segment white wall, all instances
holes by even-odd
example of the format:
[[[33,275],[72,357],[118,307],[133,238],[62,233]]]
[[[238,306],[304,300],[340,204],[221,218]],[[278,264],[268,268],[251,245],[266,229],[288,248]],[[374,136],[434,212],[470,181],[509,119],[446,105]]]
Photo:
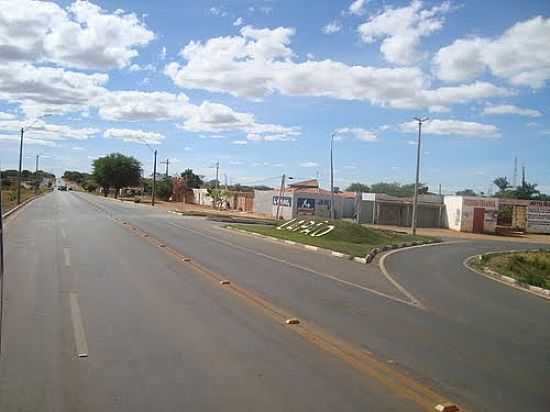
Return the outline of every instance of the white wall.
[[[450,230],[461,231],[462,219],[462,203],[463,199],[462,196],[445,196],[444,199],[445,209],[445,213],[444,226],[447,226]]]

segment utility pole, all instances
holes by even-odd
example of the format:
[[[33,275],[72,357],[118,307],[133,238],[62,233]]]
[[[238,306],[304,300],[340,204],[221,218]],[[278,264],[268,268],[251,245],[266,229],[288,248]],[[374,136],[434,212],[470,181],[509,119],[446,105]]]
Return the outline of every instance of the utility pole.
[[[152,195],[152,206],[155,206],[156,185],[156,177],[157,155],[157,151],[155,148],[154,153],[154,165],[153,176]]]
[[[36,155],[35,168],[35,173],[39,172],[38,171],[39,161],[40,154],[38,154]]]
[[[17,190],[16,199],[17,205],[19,205],[21,201],[21,189],[22,167],[22,158],[24,130],[23,126],[20,131],[20,139],[19,160],[19,164],[17,182]]]
[[[169,164],[170,162],[168,158],[164,161],[159,163],[167,165],[166,166],[165,173],[165,177],[168,178],[169,176]]]
[[[281,179],[281,184],[279,194],[277,201],[276,216],[276,220],[278,223],[279,217],[280,207],[282,199],[283,192],[285,187],[285,182],[286,176],[283,172]]]
[[[3,220],[2,216],[3,212],[2,191],[2,183],[1,166],[0,168],[0,354],[1,356],[2,342],[3,320],[4,292],[4,269],[3,236]]]
[[[522,165],[522,188],[524,189],[526,185],[525,169],[525,165]]]
[[[428,120],[427,116],[423,118],[416,117],[414,118],[418,123],[418,134],[417,153],[416,176],[414,190],[413,204],[412,217],[412,235],[416,235],[417,215],[418,189],[419,184],[420,164],[421,142],[421,134],[422,124]]]
[[[438,193],[440,197],[442,193],[442,188],[441,184],[439,184],[439,188]]]
[[[218,190],[219,186],[219,161],[217,161],[216,164],[216,187]]]
[[[333,164],[333,149],[334,139],[335,133],[332,133],[331,137],[330,150],[330,164],[331,172],[330,176],[331,192],[331,199],[330,212],[331,220],[335,219],[334,195],[334,186],[333,171],[334,173]]]

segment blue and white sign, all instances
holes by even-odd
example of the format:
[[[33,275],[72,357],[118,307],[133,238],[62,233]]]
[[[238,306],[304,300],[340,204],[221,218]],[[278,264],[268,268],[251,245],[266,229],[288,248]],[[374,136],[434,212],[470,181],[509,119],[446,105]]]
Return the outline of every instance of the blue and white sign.
[[[292,199],[291,197],[283,196],[273,196],[273,206],[275,206],[279,205],[285,207],[291,207],[292,203]]]

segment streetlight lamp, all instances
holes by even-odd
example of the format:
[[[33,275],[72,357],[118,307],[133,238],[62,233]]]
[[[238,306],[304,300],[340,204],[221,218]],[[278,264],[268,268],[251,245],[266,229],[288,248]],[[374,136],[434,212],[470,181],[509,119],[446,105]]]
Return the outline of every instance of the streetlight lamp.
[[[336,134],[337,133],[332,133],[331,135],[330,152],[330,163],[331,173],[330,177],[331,195],[331,203],[330,212],[331,220],[335,220],[335,215],[334,194],[334,186],[333,171],[334,173],[333,166],[333,152],[334,138]]]
[[[412,228],[412,235],[416,235],[417,215],[418,190],[419,183],[420,163],[421,139],[421,134],[422,124],[428,120],[427,116],[423,118],[417,117],[413,118],[418,122],[418,135],[417,152],[416,175],[414,190],[413,205],[411,230]]]

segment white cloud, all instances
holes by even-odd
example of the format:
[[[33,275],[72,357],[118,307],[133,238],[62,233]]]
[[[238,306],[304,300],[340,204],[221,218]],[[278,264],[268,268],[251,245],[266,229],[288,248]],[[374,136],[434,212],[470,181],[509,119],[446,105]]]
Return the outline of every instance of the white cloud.
[[[34,61],[47,61],[61,65],[87,69],[106,69],[127,67],[131,60],[138,55],[136,48],[147,45],[155,36],[133,13],[117,12],[110,14],[93,3],[77,0],[65,10],[53,2],[26,0],[0,0],[0,62],[19,61],[27,62]]]
[[[166,47],[163,46],[160,53],[159,52],[159,56],[160,60],[165,60],[167,55],[167,51]]]
[[[299,163],[301,167],[309,168],[318,167],[319,165],[318,163],[310,161],[306,162]]]
[[[243,23],[243,19],[242,17],[238,17],[233,23],[234,24],[232,25],[237,27],[242,25]]]
[[[435,119],[424,123],[422,130],[423,134],[442,135],[454,135],[470,137],[489,138],[495,138],[500,136],[498,128],[493,125],[474,122],[451,120],[443,120]],[[399,126],[403,132],[416,133],[418,132],[418,125],[416,121],[412,121],[403,123]],[[414,142],[410,144],[417,144]]]
[[[155,66],[151,64],[146,64],[148,65],[141,66],[137,64],[133,64],[128,68],[130,72],[149,71],[156,71],[156,67]]]
[[[240,145],[244,145],[248,144],[248,141],[246,140],[236,140],[232,141],[232,144]]]
[[[77,151],[84,151],[85,149],[84,147],[78,146],[74,146],[73,145],[72,150]]]
[[[352,136],[358,140],[369,142],[377,141],[377,137],[375,133],[371,131],[361,128],[340,128],[335,131],[337,135],[348,135]]]
[[[485,107],[482,113],[486,115],[516,115],[530,117],[539,117],[543,114],[538,110],[522,108],[514,105],[504,104],[506,105],[490,105]]]
[[[545,135],[550,135],[550,129],[544,129],[540,131],[540,134]]]
[[[239,131],[248,135],[250,140],[264,141],[285,140],[291,140],[302,133],[299,128],[258,122],[253,114],[238,112],[225,105],[206,101],[199,105],[190,103],[187,96],[182,93],[177,95],[165,92],[117,91],[104,94],[93,103],[98,106],[99,115],[103,118],[109,120],[139,121],[148,120],[181,120],[182,124],[178,127],[191,132],[202,133],[209,133],[211,137],[219,137],[221,133],[231,131]]]
[[[215,16],[218,16],[223,17],[227,16],[227,12],[221,7],[210,7],[209,9],[209,13]]]
[[[476,99],[507,95],[508,91],[486,82],[481,82],[453,87],[430,89],[430,81],[418,67],[382,68],[366,66],[351,66],[331,60],[314,61],[310,60],[300,63],[293,62],[294,52],[288,47],[294,30],[290,28],[259,29],[246,26],[241,29],[241,36],[211,38],[206,43],[190,41],[180,53],[186,61],[184,65],[174,62],[165,66],[165,72],[179,87],[229,93],[234,96],[251,98],[256,100],[275,92],[292,96],[318,96],[349,100],[365,100],[377,105],[401,108],[435,107],[458,103],[466,103]]]
[[[40,119],[32,122],[32,127],[26,129],[24,138],[26,142],[27,139],[48,141],[50,142],[67,140],[71,139],[78,140],[85,140],[95,135],[101,131],[95,128],[74,128],[66,125],[52,124]],[[0,133],[5,133],[7,132],[15,136],[17,136],[21,127],[30,122],[28,120],[14,119],[9,120],[0,120]]]
[[[418,61],[422,56],[418,49],[421,38],[441,29],[444,22],[444,16],[450,9],[450,2],[444,2],[430,9],[424,9],[421,0],[413,0],[408,6],[397,8],[389,6],[379,13],[371,17],[357,28],[363,42],[370,43],[381,40],[380,50],[387,61],[397,64],[409,65]]]
[[[99,115],[103,118],[109,120],[141,121],[152,120],[165,120],[184,117],[188,111],[188,97],[184,94],[173,94],[166,92],[117,91],[112,91],[98,98],[95,104],[98,106]]]
[[[477,77],[488,71],[495,76],[505,79],[514,85],[541,88],[550,78],[550,55],[547,51],[550,37],[550,19],[539,16],[528,20],[517,23],[507,30],[500,36],[494,39],[478,37],[455,40],[451,45],[441,48],[433,58],[433,71],[441,79],[447,81],[463,81]]]
[[[356,15],[362,15],[364,12],[364,8],[367,1],[365,0],[354,0],[350,5],[348,9],[349,13]]]
[[[336,21],[333,21],[329,23],[322,28],[322,32],[326,34],[332,34],[338,32],[342,29],[342,26],[340,22]]]
[[[14,117],[16,116],[10,113],[4,112],[0,112],[0,120],[8,120],[16,118]]]
[[[185,146],[183,149],[183,150],[188,152],[193,150],[192,149],[192,148],[188,146]]]
[[[103,134],[104,138],[117,139],[121,140],[125,142],[130,142],[144,144],[160,144],[164,137],[162,134],[153,132],[147,132],[140,129],[118,129],[112,128],[106,130]]]
[[[269,15],[273,10],[273,8],[269,6],[263,6],[259,8],[260,12],[264,13],[262,14]]]
[[[29,64],[12,63],[0,66],[0,100],[20,103],[23,110],[26,114],[33,116],[46,112],[51,113],[61,113],[85,109],[93,99],[105,92],[103,86],[109,78],[106,74],[85,74],[52,67],[36,67]]]

